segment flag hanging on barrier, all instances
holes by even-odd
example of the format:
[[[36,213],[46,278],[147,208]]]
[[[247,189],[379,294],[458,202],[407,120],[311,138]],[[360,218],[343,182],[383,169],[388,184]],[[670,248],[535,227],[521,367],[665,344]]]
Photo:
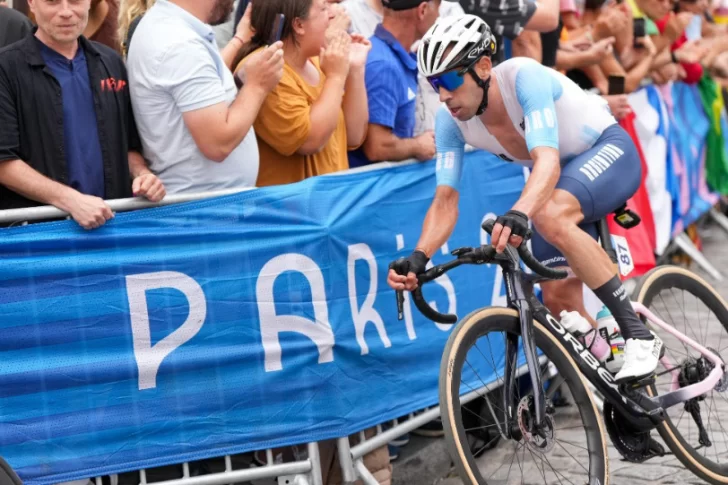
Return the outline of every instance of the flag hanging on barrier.
[[[671,148],[676,175],[679,179],[680,191],[679,217],[673,229],[674,233],[680,232],[708,211],[718,201],[718,196],[710,191],[706,183],[706,152],[710,153],[711,120],[703,108],[700,92],[697,86],[676,82],[666,94],[665,98],[673,129],[671,135]],[[722,150],[722,140],[719,131],[717,135]]]
[[[216,199],[118,215],[103,227],[90,233],[67,221],[2,230],[0,241],[0,349],[4,361],[0,368],[0,451],[27,484],[46,484],[251,450],[344,436],[436,403],[441,354],[451,327],[429,322],[407,303],[404,322],[396,319],[395,293],[386,285],[387,263],[412,251],[435,189],[434,161],[372,171],[314,178],[294,185],[266,188]],[[522,168],[480,152],[466,155],[458,223],[449,247],[483,244],[488,236],[479,228],[485,217],[506,212],[518,198],[524,183]],[[494,265],[456,269],[425,288],[425,296],[440,309],[463,316],[478,307],[506,303],[501,274]],[[432,258],[436,264],[450,257],[446,246]],[[482,363],[480,378],[493,377],[490,364]]]
[[[628,133],[636,145],[642,168],[642,179],[638,190],[628,202],[628,207],[640,215],[641,223],[637,226],[627,230],[616,224],[612,217],[608,218],[609,229],[612,235],[624,237],[627,241],[634,269],[623,278],[632,278],[644,274],[656,265],[654,252],[655,244],[655,225],[646,184],[648,173],[648,168],[635,126],[635,114],[631,113],[621,120],[620,124]]]
[[[667,247],[672,237],[673,199],[671,192],[675,184],[673,178],[672,168],[668,166],[668,157],[667,116],[663,102],[655,86],[647,86],[628,96],[631,108],[637,115],[634,122],[635,132],[643,151],[648,169],[648,176],[645,182],[652,210],[655,227],[655,252],[660,255]]]
[[[704,109],[709,118],[710,126],[707,136],[706,170],[707,182],[714,191],[728,195],[728,152],[722,126],[725,126],[725,113],[723,99],[720,87],[706,74],[697,84]]]

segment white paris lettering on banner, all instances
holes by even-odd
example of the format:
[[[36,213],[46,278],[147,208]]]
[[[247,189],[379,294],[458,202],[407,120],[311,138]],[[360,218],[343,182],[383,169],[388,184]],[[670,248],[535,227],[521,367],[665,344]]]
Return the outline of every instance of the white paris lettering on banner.
[[[126,276],[127,295],[129,304],[135,356],[137,363],[139,375],[139,390],[155,388],[157,373],[163,360],[176,349],[194,337],[202,327],[207,314],[206,300],[201,287],[195,280],[184,274],[178,272],[165,271]],[[187,300],[189,307],[189,314],[181,326],[154,345],[151,344],[151,332],[146,291],[163,288],[172,288],[181,292]]]
[[[265,354],[265,371],[270,372],[282,370],[282,350],[279,339],[280,332],[295,332],[307,336],[318,348],[320,364],[333,362],[334,333],[328,318],[328,311],[323,274],[317,264],[309,257],[299,254],[289,253],[274,258],[266,263],[260,272],[256,287],[257,303],[260,315],[261,338]],[[154,272],[126,276],[126,281],[135,355],[139,372],[139,390],[156,388],[156,378],[160,365],[172,352],[192,339],[201,329],[207,315],[207,303],[201,287],[193,278],[179,272]],[[363,356],[370,352],[364,335],[367,324],[373,324],[384,347],[389,349],[392,345],[381,316],[374,306],[378,288],[378,272],[376,258],[367,243],[349,245],[348,270],[349,299],[356,338]],[[190,310],[185,322],[173,332],[152,346],[149,312],[146,291],[165,288],[179,290],[187,300]],[[311,289],[315,320],[296,315],[276,314],[273,288],[276,278],[286,271],[300,272],[307,279]],[[369,287],[362,305],[358,305],[356,281],[356,263],[359,259],[366,261],[369,272]],[[446,274],[434,281],[445,290],[448,302],[447,313],[457,313],[457,302],[454,284]],[[405,324],[410,341],[417,338],[412,315],[411,301],[407,293],[405,297]],[[497,270],[491,305],[505,304],[505,297],[500,294],[503,286],[502,273]],[[439,330],[449,332],[453,326],[432,322]],[[396,235],[398,251],[404,247],[403,234]],[[443,254],[449,254],[447,242],[441,249]],[[429,301],[432,307],[437,310],[437,302]],[[494,216],[489,213],[484,219]]]
[[[364,337],[364,333],[366,326],[369,322],[373,323],[386,349],[392,345],[387,335],[382,318],[373,305],[376,297],[377,283],[377,263],[373,253],[367,244],[361,243],[349,246],[347,267],[349,294],[352,316],[356,332],[356,339],[361,349],[361,355],[369,354],[369,348]],[[358,305],[357,296],[355,265],[356,261],[362,259],[366,261],[370,272],[369,287],[365,300],[360,308]]]

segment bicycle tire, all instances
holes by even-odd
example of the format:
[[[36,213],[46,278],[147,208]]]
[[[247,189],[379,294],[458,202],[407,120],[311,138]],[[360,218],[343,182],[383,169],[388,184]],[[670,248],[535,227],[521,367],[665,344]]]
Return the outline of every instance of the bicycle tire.
[[[460,391],[460,373],[455,371],[461,368],[471,344],[490,331],[498,331],[520,334],[520,325],[517,312],[512,309],[497,307],[488,307],[476,311],[465,317],[453,331],[449,338],[443,354],[439,382],[440,403],[447,447],[461,479],[466,485],[482,485],[487,484],[468,449],[459,401]],[[589,484],[594,485],[609,485],[607,439],[600,412],[587,385],[586,380],[569,354],[557,339],[540,322],[533,320],[535,343],[557,367],[568,385],[585,427],[589,457]]]
[[[643,276],[633,292],[633,301],[638,302],[649,308],[652,299],[663,290],[673,288],[679,288],[689,290],[712,310],[724,328],[728,329],[728,304],[712,287],[699,276],[681,267],[667,265],[654,268]],[[696,475],[709,483],[716,484],[728,484],[728,464],[722,466],[706,459],[692,446],[687,442],[668,416],[665,421],[657,427],[658,432],[674,455],[691,471]],[[653,385],[647,389],[649,394],[653,396],[657,394],[657,388]]]

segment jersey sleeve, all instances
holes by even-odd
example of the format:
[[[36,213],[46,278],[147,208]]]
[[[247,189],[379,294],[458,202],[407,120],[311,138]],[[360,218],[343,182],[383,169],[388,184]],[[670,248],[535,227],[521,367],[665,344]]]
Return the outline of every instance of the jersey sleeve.
[[[464,156],[465,140],[459,127],[446,108],[441,107],[437,113],[435,123],[435,140],[437,153],[436,160],[436,173],[437,185],[447,185],[457,190],[459,185],[462,171],[462,165]]]
[[[555,107],[555,102],[560,96],[563,89],[556,79],[549,73],[548,69],[534,63],[522,66],[516,76],[515,87],[517,99],[524,112],[525,138],[529,152],[537,147],[559,148],[558,129]]]

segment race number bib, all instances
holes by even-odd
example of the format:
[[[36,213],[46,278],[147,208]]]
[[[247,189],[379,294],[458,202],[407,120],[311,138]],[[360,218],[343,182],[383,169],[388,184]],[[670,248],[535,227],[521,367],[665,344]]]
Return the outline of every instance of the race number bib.
[[[612,243],[617,254],[617,257],[620,274],[625,277],[631,273],[634,269],[634,262],[626,238],[616,235],[611,235]]]

